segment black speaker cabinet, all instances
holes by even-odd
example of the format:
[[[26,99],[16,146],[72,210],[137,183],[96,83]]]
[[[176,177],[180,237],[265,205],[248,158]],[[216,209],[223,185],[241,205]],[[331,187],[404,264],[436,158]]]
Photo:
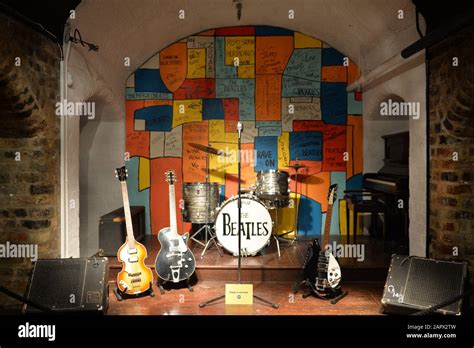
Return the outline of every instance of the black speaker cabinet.
[[[96,257],[98,258],[40,259],[35,263],[30,281],[27,297],[29,300],[48,308],[55,312],[95,312],[101,314],[105,313],[108,307],[108,259],[104,257]],[[26,313],[39,313],[39,310],[31,306],[26,306]]]
[[[410,257],[402,255],[393,255],[383,294],[382,302],[385,313],[398,314],[409,314],[427,309],[433,306],[460,295],[464,290],[465,283],[467,279],[467,263],[463,262],[455,262],[429,259],[418,257]],[[459,315],[461,313],[462,299],[452,304],[437,310],[438,313]]]
[[[99,225],[99,248],[101,251],[100,255],[105,256],[115,256],[119,248],[125,242],[126,236],[126,225],[124,213],[124,208],[120,208],[100,217]],[[145,208],[142,206],[132,206],[130,207],[132,219],[132,223],[135,239],[140,242],[145,238]]]

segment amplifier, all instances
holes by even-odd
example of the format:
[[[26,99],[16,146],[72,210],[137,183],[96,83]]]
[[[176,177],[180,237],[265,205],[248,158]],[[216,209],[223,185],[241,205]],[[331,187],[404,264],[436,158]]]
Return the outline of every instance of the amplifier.
[[[459,295],[463,292],[467,276],[467,262],[458,262],[446,261],[399,255],[393,255],[383,294],[382,303],[385,313],[400,314],[409,314],[427,309]],[[453,314],[457,315],[461,314],[462,299],[452,304],[437,310],[436,312],[444,314]]]
[[[126,237],[126,225],[124,213],[124,208],[120,208],[100,217],[99,226],[99,247],[101,256],[116,256],[119,248],[125,243]],[[131,213],[133,230],[135,238],[139,242],[143,240],[145,236],[145,208],[142,206],[131,206],[130,209]]]
[[[98,258],[40,259],[35,263],[31,278],[27,295],[27,299],[48,308],[55,312],[93,312],[104,314],[108,307],[108,259],[104,257],[96,257]],[[31,306],[26,306],[26,313],[39,313],[40,311]]]

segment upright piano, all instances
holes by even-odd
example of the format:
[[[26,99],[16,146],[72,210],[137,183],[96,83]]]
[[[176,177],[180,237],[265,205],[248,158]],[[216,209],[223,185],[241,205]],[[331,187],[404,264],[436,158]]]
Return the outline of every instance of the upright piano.
[[[363,190],[350,190],[346,191],[346,199],[348,199],[354,204],[375,204],[384,206],[386,216],[384,218],[385,231],[387,239],[404,241],[408,244],[408,212],[409,190],[409,132],[383,135],[385,152],[384,159],[384,166],[376,173],[364,173],[362,183]]]

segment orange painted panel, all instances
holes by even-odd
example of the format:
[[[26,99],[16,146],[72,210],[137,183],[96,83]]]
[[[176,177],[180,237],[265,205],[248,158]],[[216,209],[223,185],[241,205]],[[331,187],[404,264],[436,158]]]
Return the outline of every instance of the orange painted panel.
[[[182,42],[177,42],[160,51],[160,74],[163,81],[167,88],[172,92],[176,91],[179,88],[186,78],[187,70],[187,44]]]
[[[205,122],[183,124],[183,176],[185,182],[206,182],[206,153],[190,146],[189,143],[196,143],[207,146],[209,142],[208,137],[208,121],[203,121]]]
[[[149,132],[145,131],[134,131],[134,114],[135,110],[140,109],[144,107],[144,100],[134,100],[132,101],[126,101],[126,151],[130,153],[130,157],[137,156],[145,157],[149,158],[149,147],[150,139]]]
[[[225,199],[227,199],[233,196],[237,195],[238,185],[238,176],[234,174],[225,174]],[[241,183],[241,187],[246,187],[242,185]]]
[[[363,117],[359,116],[348,115],[347,120],[347,124],[354,126],[353,137],[353,141],[354,145],[353,149],[354,171],[353,175],[359,174],[363,172]]]
[[[322,69],[322,81],[325,82],[346,82],[347,80],[347,68],[344,66],[323,66]]]
[[[182,222],[182,214],[179,206],[179,202],[182,198],[182,185],[183,181],[182,174],[182,167],[181,158],[169,157],[167,158],[159,158],[150,160],[151,174],[151,192],[150,199],[151,221],[151,226],[152,234],[157,234],[163,228],[169,226],[169,200],[168,198],[169,186],[165,179],[165,172],[168,170],[175,170],[177,180],[175,184],[177,221],[178,233],[188,232],[190,229],[190,224]]]
[[[302,180],[302,185],[298,184],[298,193],[302,194],[322,204],[321,205],[322,212],[326,212],[328,204],[327,199],[328,190],[330,185],[330,172],[321,172],[321,173],[313,175]]]
[[[348,76],[347,83],[350,84],[357,80],[360,77],[359,68],[352,60],[349,60],[349,65],[347,68],[347,74]]]
[[[256,75],[256,120],[281,120],[281,75]]]
[[[284,71],[293,51],[293,36],[256,36],[256,74],[282,74]]]
[[[254,145],[252,142],[247,144],[241,144],[241,176],[242,182],[241,187],[249,187],[255,185],[256,175],[254,170],[255,160]]]

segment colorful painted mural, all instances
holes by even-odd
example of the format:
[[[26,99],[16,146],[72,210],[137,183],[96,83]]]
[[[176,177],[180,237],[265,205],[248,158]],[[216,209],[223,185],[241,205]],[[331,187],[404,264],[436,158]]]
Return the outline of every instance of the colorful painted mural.
[[[147,231],[156,234],[162,227],[169,226],[167,185],[164,179],[164,171],[174,169],[178,177],[176,198],[181,199],[181,183],[186,182],[205,182],[206,154],[191,147],[189,143],[209,145],[230,153],[237,153],[237,121],[242,121],[244,128],[242,139],[242,187],[255,185],[256,171],[275,169],[295,172],[289,166],[297,162],[308,167],[299,171],[298,194],[296,198],[299,214],[299,234],[320,235],[325,222],[328,186],[333,183],[338,183],[340,196],[345,189],[357,188],[361,186],[363,129],[361,93],[346,93],[346,86],[358,78],[358,67],[340,52],[317,39],[298,32],[268,26],[225,27],[202,32],[179,41],[163,49],[137,69],[127,81],[126,96],[126,150],[131,158],[126,163],[129,174],[128,186],[131,204],[146,206]],[[223,199],[236,194],[237,163],[212,155],[209,159],[210,181],[221,183]],[[288,207],[279,212],[279,232],[292,229],[294,208]],[[339,217],[339,203],[334,207],[331,234],[346,233],[345,220]],[[178,218],[179,231],[189,230],[191,226]],[[295,183],[292,179],[290,189],[295,191]]]

